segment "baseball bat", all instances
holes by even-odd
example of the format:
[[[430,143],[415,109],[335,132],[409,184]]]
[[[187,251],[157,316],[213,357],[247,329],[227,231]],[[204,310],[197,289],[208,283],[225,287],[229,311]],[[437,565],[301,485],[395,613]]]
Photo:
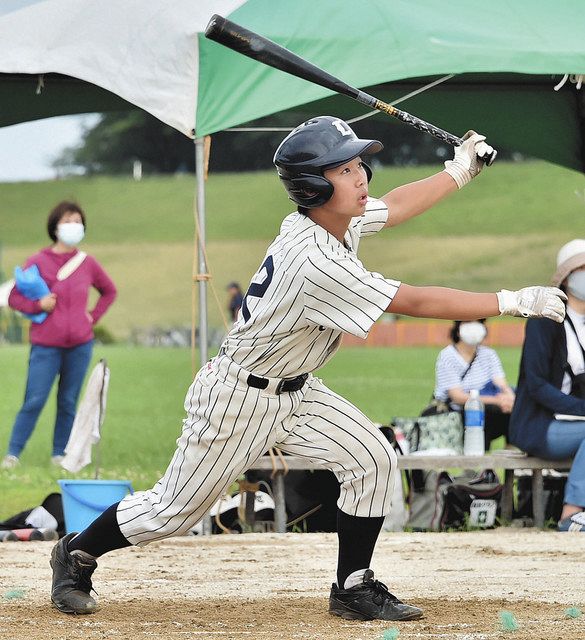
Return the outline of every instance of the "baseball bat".
[[[464,142],[461,138],[376,98],[365,92],[353,87],[274,42],[222,17],[215,13],[211,18],[205,30],[206,37],[248,57],[267,65],[349,97],[368,107],[378,110],[454,146],[459,146]],[[496,157],[497,153],[495,149],[485,161],[486,165],[491,165]]]

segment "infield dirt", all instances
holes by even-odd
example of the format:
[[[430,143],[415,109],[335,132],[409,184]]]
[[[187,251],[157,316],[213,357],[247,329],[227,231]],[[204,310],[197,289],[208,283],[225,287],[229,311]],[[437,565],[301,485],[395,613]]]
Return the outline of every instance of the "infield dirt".
[[[382,640],[387,629],[397,628],[400,640],[441,638],[460,640],[553,640],[559,638],[585,638],[585,616],[569,618],[567,608],[585,609],[585,585],[580,568],[585,554],[585,536],[523,529],[498,529],[486,532],[432,534],[382,533],[372,565],[377,575],[401,599],[424,608],[425,618],[410,623],[348,622],[327,614],[327,601],[336,561],[336,536],[332,534],[256,534],[174,538],[142,548],[129,548],[104,555],[93,578],[100,609],[90,616],[67,616],[51,608],[49,596],[51,574],[48,561],[53,542],[9,542],[0,544],[0,638],[36,640],[61,639],[117,639],[164,638],[284,640],[293,639]],[[511,611],[519,628],[514,632],[502,629],[500,612]]]

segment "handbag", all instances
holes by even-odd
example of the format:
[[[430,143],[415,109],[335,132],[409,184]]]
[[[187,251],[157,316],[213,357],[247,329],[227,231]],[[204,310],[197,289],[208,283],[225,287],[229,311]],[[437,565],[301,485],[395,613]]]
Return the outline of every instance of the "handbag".
[[[460,412],[451,411],[433,415],[414,417],[393,417],[390,425],[401,430],[408,442],[410,452],[425,451],[432,449],[449,449],[456,455],[461,455],[463,451],[463,422]]]
[[[423,417],[435,415],[444,413],[448,413],[450,410],[448,403],[445,401],[437,399],[433,396],[430,402],[422,411],[420,415]]]

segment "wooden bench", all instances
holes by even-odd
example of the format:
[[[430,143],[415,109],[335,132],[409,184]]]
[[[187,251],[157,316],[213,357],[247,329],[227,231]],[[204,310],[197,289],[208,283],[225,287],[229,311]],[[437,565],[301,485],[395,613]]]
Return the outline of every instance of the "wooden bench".
[[[543,489],[543,469],[569,470],[573,460],[547,460],[535,457],[489,454],[482,456],[456,456],[410,455],[398,456],[398,468],[402,470],[406,469],[439,470],[459,468],[464,469],[502,469],[505,473],[504,488],[501,507],[502,520],[508,521],[512,520],[514,474],[515,470],[529,470],[532,474],[532,490],[533,518],[535,527],[544,528],[545,509]],[[278,468],[275,473],[272,485],[275,507],[275,531],[282,533],[286,532],[286,512],[283,468]],[[289,470],[323,470],[324,467],[301,458],[286,455],[285,459]],[[271,457],[262,457],[251,466],[249,470],[275,471]]]

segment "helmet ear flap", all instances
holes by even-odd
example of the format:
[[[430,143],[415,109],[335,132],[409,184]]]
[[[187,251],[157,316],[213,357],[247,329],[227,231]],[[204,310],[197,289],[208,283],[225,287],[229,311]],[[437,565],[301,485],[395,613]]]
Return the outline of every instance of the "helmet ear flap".
[[[368,183],[371,181],[373,173],[371,167],[362,160],[362,165],[366,173]]]
[[[333,194],[334,188],[330,181],[323,176],[307,174],[289,178],[281,174],[280,177],[288,193],[290,199],[298,205],[309,208],[321,206],[327,202]]]

